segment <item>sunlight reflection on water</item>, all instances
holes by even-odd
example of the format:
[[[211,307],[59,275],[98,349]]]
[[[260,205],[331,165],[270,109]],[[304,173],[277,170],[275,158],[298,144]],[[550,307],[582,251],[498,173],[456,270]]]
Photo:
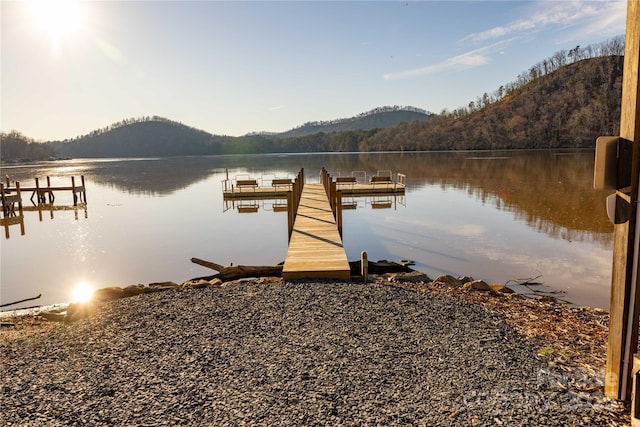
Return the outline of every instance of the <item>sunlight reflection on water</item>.
[[[1,239],[1,299],[4,303],[43,293],[40,305],[69,301],[74,284],[84,280],[97,288],[171,280],[179,283],[212,272],[189,262],[193,256],[223,264],[275,264],[284,260],[287,248],[287,215],[268,201],[259,202],[255,213],[238,213],[237,208],[228,210],[222,199],[222,179],[239,175],[293,177],[303,165],[309,182],[317,182],[321,166],[341,174],[389,169],[407,174],[407,193],[405,199],[379,200],[355,197],[356,209],[344,211],[344,244],[349,260],[359,259],[361,250],[367,250],[370,259],[415,260],[415,268],[433,277],[441,274],[468,275],[495,283],[541,275],[545,290],[566,291],[565,298],[577,304],[608,307],[611,266],[612,229],[604,212],[604,195],[591,190],[592,151],[559,156],[545,152],[494,154],[490,162],[482,161],[482,153],[472,155],[445,153],[246,156],[227,156],[194,158],[51,162],[32,167],[3,168],[1,173],[30,184],[36,175],[64,181],[81,170],[87,180],[87,208],[24,213],[24,237],[16,226],[9,226],[10,238]],[[72,203],[66,195],[56,196],[56,205]]]

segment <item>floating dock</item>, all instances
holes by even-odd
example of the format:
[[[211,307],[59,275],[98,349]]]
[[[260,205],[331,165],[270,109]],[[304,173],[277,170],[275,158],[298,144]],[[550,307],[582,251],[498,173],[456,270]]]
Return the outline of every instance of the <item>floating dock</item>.
[[[288,250],[283,268],[282,275],[285,280],[308,278],[323,278],[343,280],[350,280],[351,276],[349,265],[337,224],[325,190],[322,184],[307,184],[303,187],[292,232],[290,238]]]
[[[335,178],[336,189],[342,192],[342,196],[370,196],[382,194],[405,194],[405,175],[398,173],[395,180],[390,175],[365,177],[339,177]],[[270,182],[261,181],[262,185],[254,179],[223,180],[223,196],[224,200],[240,199],[254,199],[287,198],[287,192],[292,190],[293,181],[289,179],[275,179]]]

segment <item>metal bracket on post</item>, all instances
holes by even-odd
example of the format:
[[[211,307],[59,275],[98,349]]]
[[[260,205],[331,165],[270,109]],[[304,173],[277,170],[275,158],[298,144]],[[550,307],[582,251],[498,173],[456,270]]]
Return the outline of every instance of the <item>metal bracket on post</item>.
[[[622,224],[628,221],[630,216],[630,194],[631,148],[631,144],[617,136],[602,136],[597,138],[596,143],[593,186],[595,190],[615,190],[615,192],[608,196],[606,200],[606,210],[608,217],[613,224]]]

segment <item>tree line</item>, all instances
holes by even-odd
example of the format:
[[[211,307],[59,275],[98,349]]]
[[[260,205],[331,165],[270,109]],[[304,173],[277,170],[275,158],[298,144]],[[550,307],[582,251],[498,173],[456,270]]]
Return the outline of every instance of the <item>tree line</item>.
[[[624,36],[618,35],[608,40],[583,47],[579,45],[569,50],[561,49],[544,60],[540,61],[518,75],[515,80],[500,86],[492,92],[477,96],[475,100],[471,100],[467,105],[456,108],[452,112],[444,108],[439,115],[461,117],[477,111],[501,100],[508,96],[513,96],[520,89],[540,78],[555,72],[568,65],[587,59],[624,55],[625,41]]]
[[[20,160],[25,161],[49,159],[55,155],[55,151],[52,146],[36,142],[32,139],[27,137],[18,131],[13,130],[9,132],[0,132],[0,156],[3,161],[16,160]]]

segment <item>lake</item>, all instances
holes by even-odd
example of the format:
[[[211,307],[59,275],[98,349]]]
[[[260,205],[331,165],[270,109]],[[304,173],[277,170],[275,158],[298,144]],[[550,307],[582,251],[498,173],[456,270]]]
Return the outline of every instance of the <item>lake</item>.
[[[189,261],[193,256],[221,264],[272,265],[284,261],[287,249],[287,214],[273,207],[283,201],[261,200],[256,213],[239,213],[238,204],[223,201],[222,180],[239,176],[263,179],[294,177],[304,166],[308,182],[317,182],[323,165],[334,176],[363,171],[370,175],[382,170],[406,174],[407,189],[404,197],[353,198],[348,201],[357,208],[343,211],[343,241],[349,260],[359,260],[361,251],[366,250],[370,260],[413,260],[416,268],[433,278],[441,274],[466,275],[489,282],[512,283],[530,277],[540,284],[529,288],[514,286],[519,292],[544,291],[576,304],[609,308],[613,227],[606,217],[605,202],[606,193],[592,190],[593,150],[564,151],[294,154],[189,157],[148,159],[83,159],[1,167],[0,173],[31,187],[35,177],[51,176],[52,184],[70,185],[70,176],[85,176],[87,191],[87,207],[24,211],[23,235],[20,224],[5,226],[0,248],[1,264],[0,302],[6,303],[43,294],[40,299],[22,305],[65,303],[78,283],[85,282],[96,288],[163,281],[182,281],[214,273]],[[54,206],[72,206],[71,193],[56,195]],[[24,205],[33,207],[28,194],[23,194]]]

